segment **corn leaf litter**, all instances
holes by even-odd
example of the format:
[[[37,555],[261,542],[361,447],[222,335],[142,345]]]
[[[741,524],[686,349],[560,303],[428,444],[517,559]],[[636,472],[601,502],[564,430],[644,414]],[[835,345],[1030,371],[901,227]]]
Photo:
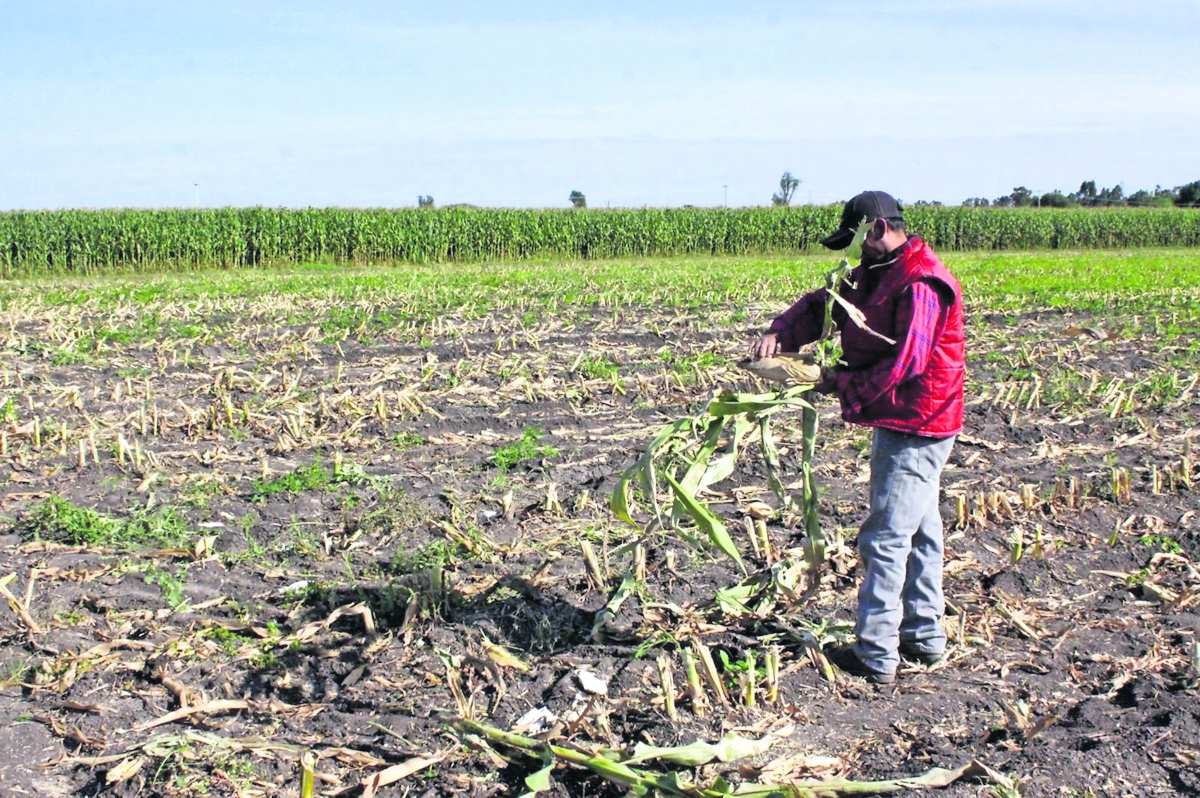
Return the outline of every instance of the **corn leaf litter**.
[[[760,618],[772,613],[781,602],[788,607],[801,601],[802,597],[799,590],[800,580],[808,569],[807,564],[793,558],[785,558],[774,563],[769,570],[752,575],[736,585],[719,589],[715,596],[715,603],[722,612],[733,617],[755,616]]]
[[[633,756],[620,760],[620,752],[608,750],[594,753],[522,736],[467,720],[459,720],[453,727],[462,734],[474,735],[509,747],[549,763],[527,778],[526,785],[532,790],[521,798],[549,789],[550,769],[559,760],[588,768],[598,775],[629,790],[629,794],[639,796],[659,795],[669,798],[720,798],[725,795],[745,798],[812,798],[839,794],[888,793],[911,789],[947,786],[964,777],[981,777],[1003,787],[1012,786],[1012,780],[984,764],[975,761],[956,769],[935,768],[920,776],[880,781],[854,781],[840,778],[826,781],[808,780],[781,785],[742,784],[734,788],[720,775],[707,786],[695,784],[681,773],[659,773],[630,766],[653,759],[693,767],[713,761],[729,762],[766,751],[778,738],[747,740],[729,736],[716,744],[697,743],[673,748],[660,748],[638,745]]]
[[[654,759],[658,759],[689,767],[696,767],[710,762],[715,759],[725,763],[763,753],[778,741],[778,737],[765,737],[760,740],[750,740],[733,736],[727,736],[714,745],[698,740],[692,744],[672,747],[657,747],[639,743],[635,746],[634,755],[630,758],[623,760],[623,764],[630,765]]]
[[[632,574],[626,574],[620,585],[606,604],[595,616],[591,636],[593,640],[602,641],[607,627],[616,616],[626,599],[636,591],[637,583]]]

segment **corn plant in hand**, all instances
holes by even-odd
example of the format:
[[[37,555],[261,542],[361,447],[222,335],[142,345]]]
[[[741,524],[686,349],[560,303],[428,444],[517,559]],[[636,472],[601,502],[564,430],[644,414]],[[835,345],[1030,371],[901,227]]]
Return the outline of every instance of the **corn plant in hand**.
[[[782,383],[784,387],[771,393],[755,394],[718,390],[698,415],[679,419],[659,433],[641,457],[622,473],[609,502],[615,516],[637,529],[643,529],[632,517],[629,501],[630,484],[637,481],[651,514],[650,528],[672,528],[695,546],[700,542],[678,523],[687,517],[714,545],[746,571],[744,562],[725,525],[700,496],[704,490],[732,475],[743,439],[752,430],[757,429],[768,485],[784,507],[803,519],[805,532],[803,548],[809,576],[809,593],[815,591],[825,554],[825,539],[820,526],[817,489],[813,463],[819,416],[807,395],[821,379],[826,368],[836,363],[837,347],[834,341],[833,303],[842,304],[853,322],[864,326],[859,311],[836,292],[848,278],[861,254],[861,244],[871,225],[862,224],[840,263],[826,276],[827,300],[823,332],[813,358],[784,354],[743,365],[756,375]],[[781,464],[770,423],[773,416],[785,409],[800,410],[802,417],[801,494],[790,493],[780,476]],[[658,503],[658,483],[665,482],[674,497],[669,515]],[[719,453],[720,443],[732,423],[732,434],[725,449]]]

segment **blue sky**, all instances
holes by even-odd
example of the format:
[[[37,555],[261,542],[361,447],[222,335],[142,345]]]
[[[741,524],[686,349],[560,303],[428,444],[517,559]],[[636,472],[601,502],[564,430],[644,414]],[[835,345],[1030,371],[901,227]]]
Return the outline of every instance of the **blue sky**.
[[[0,208],[192,206],[324,206],[406,206],[428,193],[441,205],[566,206],[571,189],[583,190],[592,206],[765,205],[786,169],[802,180],[795,202],[842,200],[866,188],[882,188],[907,201],[996,197],[1021,184],[1037,191],[1076,189],[1083,179],[1133,190],[1200,180],[1200,1],[1172,0],[1132,2],[905,0],[842,2],[645,2],[271,2],[208,0],[0,2]]]

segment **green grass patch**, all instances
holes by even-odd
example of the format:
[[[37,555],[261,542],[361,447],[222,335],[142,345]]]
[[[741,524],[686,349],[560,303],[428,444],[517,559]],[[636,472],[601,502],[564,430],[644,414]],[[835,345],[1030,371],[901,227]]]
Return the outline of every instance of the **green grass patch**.
[[[398,451],[406,451],[426,445],[426,439],[419,434],[409,431],[404,431],[394,435],[392,439],[393,444]]]
[[[369,480],[361,466],[343,461],[335,462],[332,468],[327,468],[318,457],[311,463],[297,467],[294,471],[279,477],[254,481],[252,501],[259,502],[265,501],[268,497],[279,494],[296,494],[308,491],[323,491],[341,485],[357,486]]]
[[[165,507],[155,510],[143,509],[135,511],[129,518],[116,518],[102,514],[90,508],[78,506],[59,496],[50,496],[27,513],[21,524],[23,531],[28,538],[35,540],[120,549],[179,546],[192,537],[188,530],[187,519],[173,508]]]
[[[413,549],[400,545],[394,552],[388,567],[392,573],[398,575],[414,574],[437,567],[443,567],[449,563],[462,559],[470,554],[457,544],[448,541],[436,540]]]
[[[384,494],[377,505],[360,516],[356,522],[359,530],[380,539],[406,538],[412,530],[425,525],[432,519],[433,513],[423,505],[407,496],[402,490]]]
[[[186,574],[186,566],[174,572],[160,567],[151,563],[143,573],[143,580],[148,584],[157,586],[164,601],[173,609],[178,609],[187,602],[183,592],[184,583],[183,578]]]
[[[560,452],[557,448],[539,443],[543,435],[542,431],[536,427],[527,428],[519,440],[509,445],[497,448],[492,456],[492,461],[500,471],[507,471],[521,464],[532,460],[557,456]]]
[[[588,379],[599,379],[610,380],[618,374],[618,365],[605,355],[589,355],[579,360],[574,369]]]
[[[331,484],[330,475],[319,459],[309,464],[300,466],[293,471],[282,476],[265,480],[254,481],[253,501],[262,501],[270,496],[283,493],[295,494],[311,490],[323,490]]]

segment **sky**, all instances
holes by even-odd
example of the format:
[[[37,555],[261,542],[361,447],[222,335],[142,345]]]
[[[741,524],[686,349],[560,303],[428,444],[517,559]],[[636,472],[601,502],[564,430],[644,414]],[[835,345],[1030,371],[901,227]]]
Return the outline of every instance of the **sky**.
[[[994,198],[1021,184],[1037,192],[1077,189],[1084,179],[1133,191],[1200,180],[1200,0],[1016,0],[760,1],[456,2],[267,2],[263,0],[0,0],[0,210],[76,207],[308,206],[403,207],[428,194],[439,204],[567,208],[570,191],[583,191],[591,207],[767,205],[785,170],[801,180],[793,204],[838,202],[868,188],[888,191],[901,199],[959,203],[971,196]]]

